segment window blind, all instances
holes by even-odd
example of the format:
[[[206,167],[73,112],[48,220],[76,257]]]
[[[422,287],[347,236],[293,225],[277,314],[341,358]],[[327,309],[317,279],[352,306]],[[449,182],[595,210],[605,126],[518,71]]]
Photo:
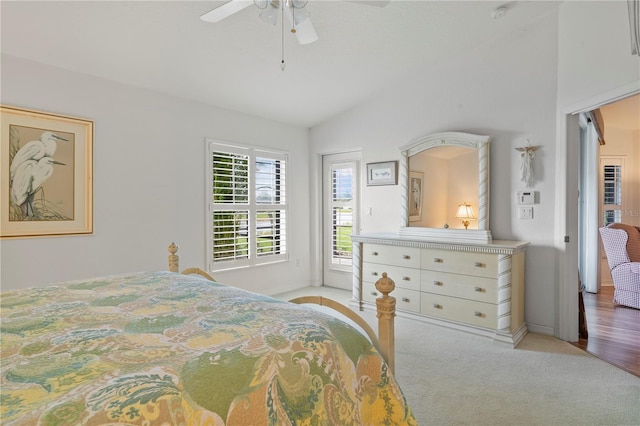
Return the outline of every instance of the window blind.
[[[622,176],[622,170],[620,165],[604,165],[604,180],[603,203],[609,205],[622,205],[622,190],[621,186]]]
[[[210,200],[209,209],[211,216],[208,246],[211,250],[207,257],[211,260],[210,270],[218,270],[284,260],[287,254],[286,187],[286,154],[223,144],[209,141],[210,173]]]

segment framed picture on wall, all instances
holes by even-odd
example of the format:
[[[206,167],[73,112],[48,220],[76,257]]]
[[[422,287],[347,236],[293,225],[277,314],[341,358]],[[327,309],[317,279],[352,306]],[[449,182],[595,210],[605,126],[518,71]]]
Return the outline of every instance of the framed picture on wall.
[[[409,222],[421,221],[422,217],[423,191],[423,173],[411,171],[409,179]]]
[[[367,186],[386,185],[397,185],[397,161],[386,161],[388,162],[367,163]]]
[[[89,234],[93,232],[92,211],[92,162],[93,122],[84,119],[0,105],[0,130],[1,134],[0,153],[0,195],[2,199],[0,217],[1,238],[11,238],[79,234]]]

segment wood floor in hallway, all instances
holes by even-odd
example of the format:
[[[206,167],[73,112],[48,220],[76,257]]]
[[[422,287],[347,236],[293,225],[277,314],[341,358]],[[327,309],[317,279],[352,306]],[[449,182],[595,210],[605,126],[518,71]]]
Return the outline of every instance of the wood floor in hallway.
[[[573,344],[595,356],[637,376],[640,377],[640,310],[619,305],[613,304],[613,286],[603,286],[598,294],[584,292],[583,295],[588,333],[588,338],[580,340]]]

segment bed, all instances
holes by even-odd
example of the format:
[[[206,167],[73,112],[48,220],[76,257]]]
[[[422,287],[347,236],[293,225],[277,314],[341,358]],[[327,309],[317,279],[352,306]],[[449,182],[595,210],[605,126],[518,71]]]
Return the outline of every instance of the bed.
[[[105,425],[278,425],[417,424],[387,363],[371,341],[347,323],[317,310],[220,284],[202,276],[163,271],[123,274],[4,293],[1,298],[1,337],[0,419],[3,425]],[[171,269],[177,266],[177,259],[170,256]]]

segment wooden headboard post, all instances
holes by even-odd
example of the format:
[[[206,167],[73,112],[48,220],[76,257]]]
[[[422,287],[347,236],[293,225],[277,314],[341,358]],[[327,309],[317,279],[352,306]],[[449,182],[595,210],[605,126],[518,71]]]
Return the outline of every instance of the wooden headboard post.
[[[375,284],[377,290],[381,292],[383,296],[376,299],[378,323],[378,340],[380,344],[380,348],[383,356],[387,362],[392,374],[395,374],[395,342],[394,323],[395,319],[396,301],[395,297],[389,296],[389,293],[395,289],[395,284],[393,280],[387,277],[387,273],[383,271],[382,276]]]
[[[169,271],[172,272],[179,272],[179,256],[176,254],[179,248],[176,244],[172,242],[168,249],[170,253],[168,260]]]

